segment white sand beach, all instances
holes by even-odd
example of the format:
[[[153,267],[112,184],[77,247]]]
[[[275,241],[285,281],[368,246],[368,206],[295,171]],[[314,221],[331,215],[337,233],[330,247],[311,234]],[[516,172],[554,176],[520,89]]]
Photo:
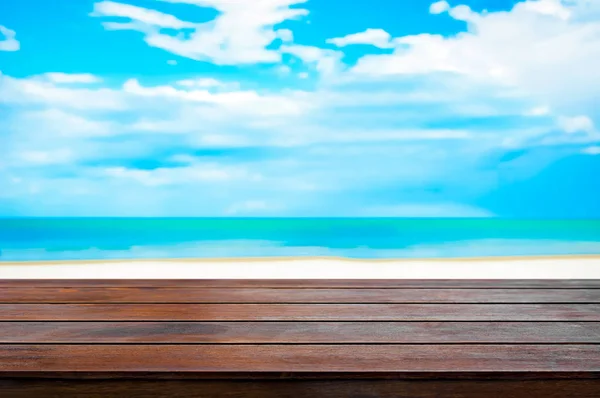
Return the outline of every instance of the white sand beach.
[[[0,279],[207,279],[600,279],[600,256],[588,256],[450,259],[428,259],[360,260],[336,258],[299,258],[243,259],[117,260],[33,262],[0,262]]]

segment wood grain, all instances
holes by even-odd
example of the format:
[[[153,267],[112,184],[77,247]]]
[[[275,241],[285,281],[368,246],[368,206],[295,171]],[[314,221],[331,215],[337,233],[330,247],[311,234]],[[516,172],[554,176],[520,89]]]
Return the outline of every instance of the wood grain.
[[[327,343],[331,344],[354,343],[400,343],[404,344],[427,343],[433,344],[448,343],[538,343],[542,344],[559,343],[567,344],[600,343],[600,322],[379,322],[0,322],[0,343],[170,343],[238,344],[243,343],[275,344],[279,343],[298,344]]]
[[[7,287],[0,290],[0,302],[5,303],[179,303],[600,303],[600,289],[565,289],[561,290],[545,289],[402,289],[303,289],[233,288],[151,288],[147,287],[109,288],[80,287],[74,288],[52,288],[26,287]]]
[[[490,288],[511,289],[535,288],[548,289],[600,289],[600,280],[493,280],[456,280],[382,279],[353,279],[349,280],[339,279],[289,279],[285,280],[277,279],[268,280],[262,279],[171,279],[149,279],[145,280],[127,279],[18,279],[14,280],[0,280],[0,287],[16,287],[21,286],[40,287],[173,287],[260,288],[297,288],[320,289],[349,288],[410,288],[445,289],[449,288],[474,289]]]
[[[600,397],[600,281],[360,281],[169,280],[163,281],[41,281],[0,281],[0,390],[3,397],[47,396],[52,397],[158,396],[171,397],[421,397]]]
[[[572,371],[600,372],[600,345],[594,345],[0,345],[0,370],[13,372],[28,371],[58,372],[62,371],[161,372],[184,372],[188,371],[213,372],[347,372],[368,370],[372,372],[450,372],[465,371],[514,372],[547,371],[551,372]]]
[[[600,304],[483,304],[479,305],[471,304],[322,304],[315,305],[303,304],[108,304],[0,304],[0,321],[7,321],[296,321],[486,321],[600,321]]]
[[[426,379],[417,381],[397,380],[351,380],[297,381],[255,381],[209,380],[203,381],[183,380],[50,380],[6,379],[0,381],[0,388],[4,396],[12,398],[41,397],[58,398],[103,397],[205,398],[304,398],[327,397],[362,398],[435,398],[443,397],[460,398],[530,398],[534,397],[555,398],[597,398],[600,390],[600,379],[574,380],[556,380],[552,379],[530,380],[452,380]]]

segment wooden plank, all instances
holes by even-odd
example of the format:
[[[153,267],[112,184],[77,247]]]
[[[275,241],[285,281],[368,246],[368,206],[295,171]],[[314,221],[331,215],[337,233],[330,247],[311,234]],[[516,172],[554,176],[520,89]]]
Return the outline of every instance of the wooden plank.
[[[13,379],[0,380],[0,388],[4,396],[13,398],[46,397],[76,398],[85,397],[105,397],[224,398],[242,397],[249,398],[278,398],[282,397],[297,398],[336,397],[421,398],[447,397],[464,398],[529,398],[533,397],[556,398],[572,397],[585,398],[597,398],[600,390],[600,379],[582,379],[498,380],[494,379],[482,380],[442,380],[436,379],[415,381],[407,380],[346,380],[292,381],[282,380],[260,381],[202,380],[53,380]]]
[[[567,290],[543,289],[366,289],[285,289],[253,288],[153,288],[141,287],[119,288],[63,288],[7,287],[0,290],[0,303],[142,303],[146,302],[157,303],[600,303],[600,289],[571,289]]]
[[[0,322],[0,343],[202,343],[207,344],[286,343],[301,344],[328,343],[332,344],[351,343],[399,343],[403,344],[428,343],[434,344],[447,343],[524,343],[562,344],[600,343],[600,322],[391,322]]]
[[[108,280],[104,279],[22,279],[20,280],[0,280],[0,287],[17,287],[21,286],[38,287],[186,287],[209,287],[228,288],[233,287],[242,288],[246,287],[263,288],[309,288],[313,289],[356,288],[377,288],[381,289],[392,288],[421,288],[434,289],[461,288],[465,289],[474,288],[478,289],[487,288],[520,289],[524,288],[559,289],[577,289],[590,288],[600,289],[600,280],[505,280],[438,280],[400,279],[368,280],[362,279],[350,280],[338,279],[334,280],[322,279],[303,280],[299,279],[280,280],[248,279],[239,280],[233,279],[229,280],[225,279],[212,280],[206,279],[192,279],[174,280],[156,279],[146,280],[124,279]]]
[[[77,345],[0,345],[0,371],[17,372],[103,371],[120,372],[191,372],[350,372],[357,371],[382,372],[458,372],[462,371],[515,372],[543,371],[556,372],[567,371],[600,372],[600,345]]]
[[[342,304],[338,305],[322,304],[317,305],[293,304],[156,304],[0,304],[0,320],[5,321],[292,321],[296,320],[311,321],[600,321],[600,305],[592,304],[514,304],[510,305],[490,304],[365,304]]]

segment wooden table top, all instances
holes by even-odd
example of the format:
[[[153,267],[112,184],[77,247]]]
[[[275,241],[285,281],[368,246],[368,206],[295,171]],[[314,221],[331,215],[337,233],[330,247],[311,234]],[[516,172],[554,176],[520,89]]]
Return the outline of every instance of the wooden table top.
[[[566,378],[595,379],[600,378],[600,280],[499,280],[420,280],[181,280],[6,280],[0,282],[0,377],[90,377],[109,376],[228,379],[376,378],[389,379],[495,377],[562,379]]]
[[[600,372],[600,281],[391,281],[263,281],[189,280],[184,281],[23,280],[0,282],[0,372],[242,372],[384,372],[399,373],[434,372]]]

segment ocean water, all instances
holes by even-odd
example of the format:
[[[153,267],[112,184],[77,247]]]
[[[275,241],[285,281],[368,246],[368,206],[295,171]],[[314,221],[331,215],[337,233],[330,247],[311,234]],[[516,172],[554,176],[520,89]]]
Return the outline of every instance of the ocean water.
[[[64,218],[30,219],[0,219],[0,261],[65,260],[159,258],[215,258],[333,256],[355,258],[419,258],[588,254],[600,254],[600,220],[560,220],[440,219],[396,219],[392,218],[320,219],[263,219],[131,218]]]

